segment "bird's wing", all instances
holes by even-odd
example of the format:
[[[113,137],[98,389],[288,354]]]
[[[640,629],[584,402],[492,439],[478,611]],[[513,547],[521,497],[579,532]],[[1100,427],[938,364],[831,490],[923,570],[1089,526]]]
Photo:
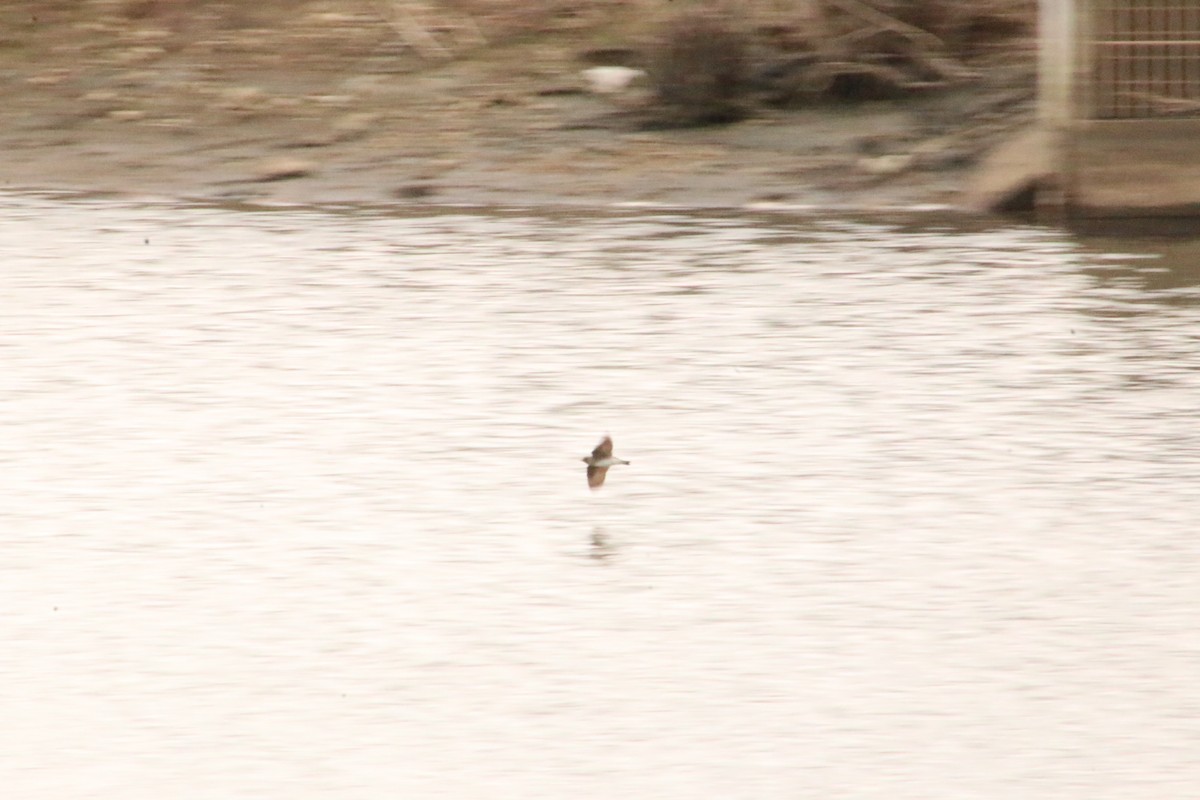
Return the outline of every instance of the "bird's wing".
[[[592,456],[595,458],[604,458],[611,457],[613,448],[613,443],[611,437],[605,436],[603,440],[596,446],[592,452]]]
[[[587,469],[587,476],[589,488],[596,489],[603,485],[608,469],[607,467],[601,467],[589,466]]]

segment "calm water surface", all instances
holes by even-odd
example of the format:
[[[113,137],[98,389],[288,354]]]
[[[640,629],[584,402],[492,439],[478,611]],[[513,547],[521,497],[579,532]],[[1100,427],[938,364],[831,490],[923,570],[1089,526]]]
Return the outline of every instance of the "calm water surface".
[[[21,800],[291,798],[920,798],[1195,798],[1200,787],[1200,552],[1196,486],[1200,475],[1200,246],[1188,243],[1084,242],[1041,228],[961,229],[936,224],[633,212],[577,216],[451,211],[406,217],[340,210],[249,211],[5,196],[0,214],[0,709],[0,784]],[[606,431],[633,466],[613,469],[603,492],[588,492],[580,460]]]

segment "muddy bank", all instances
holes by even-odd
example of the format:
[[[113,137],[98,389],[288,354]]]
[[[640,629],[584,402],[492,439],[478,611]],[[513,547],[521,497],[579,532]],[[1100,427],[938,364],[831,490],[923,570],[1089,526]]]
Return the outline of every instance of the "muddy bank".
[[[886,99],[759,106],[740,123],[700,128],[649,130],[637,110],[651,98],[645,87],[614,96],[588,92],[581,70],[629,50],[628,20],[602,8],[593,15],[563,15],[518,36],[430,27],[447,53],[426,53],[381,4],[349,0],[301,3],[93,2],[46,2],[4,9],[0,42],[0,97],[6,109],[0,179],[8,187],[48,188],[268,202],[656,203],[693,206],[738,206],[750,203],[853,205],[956,204],[974,162],[1032,115],[1033,69],[1029,43],[994,51],[972,64],[973,78],[958,85]]]

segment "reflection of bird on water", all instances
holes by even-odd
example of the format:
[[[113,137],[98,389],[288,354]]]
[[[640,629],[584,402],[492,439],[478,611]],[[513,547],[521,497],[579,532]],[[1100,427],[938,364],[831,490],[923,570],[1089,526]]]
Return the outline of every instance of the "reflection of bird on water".
[[[593,530],[590,539],[591,549],[588,555],[593,559],[601,562],[605,561],[615,554],[615,549],[608,537],[603,528],[596,526]]]
[[[613,444],[611,437],[605,436],[603,440],[595,447],[590,456],[585,457],[581,460],[588,465],[587,474],[588,486],[594,490],[603,485],[609,467],[616,465],[629,465],[630,462],[612,456]]]

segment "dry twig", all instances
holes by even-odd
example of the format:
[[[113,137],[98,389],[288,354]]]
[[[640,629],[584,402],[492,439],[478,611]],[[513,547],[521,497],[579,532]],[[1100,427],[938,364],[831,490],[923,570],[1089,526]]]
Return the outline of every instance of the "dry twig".
[[[467,14],[456,15],[454,22],[446,22],[445,12],[432,11],[427,4],[417,0],[380,0],[381,15],[400,36],[405,43],[421,56],[428,59],[448,59],[454,56],[452,49],[440,41],[433,31],[449,29],[460,32],[470,45],[485,45],[486,40],[474,18]],[[435,25],[430,21],[440,15]]]

